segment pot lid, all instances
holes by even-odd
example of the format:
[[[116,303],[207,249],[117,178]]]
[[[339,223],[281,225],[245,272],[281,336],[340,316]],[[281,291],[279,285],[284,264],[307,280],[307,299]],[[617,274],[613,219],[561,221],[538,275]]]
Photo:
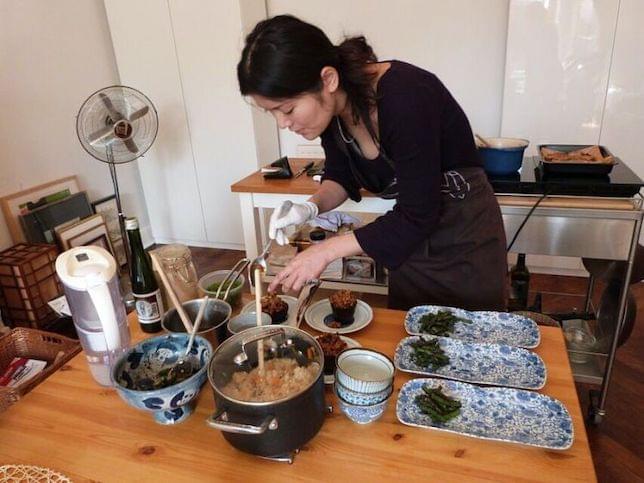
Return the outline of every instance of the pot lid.
[[[246,329],[227,340],[216,349],[210,362],[208,374],[210,382],[216,392],[227,399],[244,404],[272,404],[293,398],[307,389],[319,378],[322,372],[324,359],[322,350],[318,343],[311,335],[297,328],[281,325],[271,325]],[[263,371],[258,367],[260,358],[263,362]]]

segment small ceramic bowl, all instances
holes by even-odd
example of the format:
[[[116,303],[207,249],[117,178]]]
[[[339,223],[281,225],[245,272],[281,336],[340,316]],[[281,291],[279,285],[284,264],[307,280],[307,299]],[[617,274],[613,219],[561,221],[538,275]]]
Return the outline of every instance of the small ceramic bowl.
[[[357,405],[349,403],[340,396],[337,391],[337,385],[336,387],[336,394],[340,410],[352,421],[359,424],[367,424],[375,421],[381,417],[384,413],[388,403],[389,397],[379,403],[371,405]]]
[[[198,288],[199,292],[202,297],[207,294],[214,299],[218,288],[212,287],[215,284],[221,283],[229,274],[231,270],[218,270],[216,271],[210,272],[201,277],[198,282]],[[238,306],[241,302],[242,291],[245,283],[245,279],[243,275],[240,275],[238,279],[230,290],[228,296],[224,300],[232,306]],[[222,288],[220,292],[220,298],[223,299],[226,291],[227,290]]]
[[[257,323],[256,318],[256,312],[246,312],[248,313],[239,314],[228,321],[227,326],[228,335],[231,336],[251,327],[256,327]],[[271,325],[272,321],[270,316],[266,313],[262,313],[262,325]]]
[[[393,383],[385,389],[381,391],[373,393],[367,393],[357,392],[347,388],[338,381],[336,379],[335,388],[337,393],[345,402],[355,405],[372,405],[377,404],[389,398],[393,390]]]
[[[337,356],[336,369],[336,379],[344,386],[348,389],[361,393],[375,393],[380,392],[388,388],[392,383],[394,375],[394,363],[390,358],[383,354],[373,350],[362,348],[350,348],[344,350]]]
[[[158,384],[160,374],[167,373],[185,352],[189,338],[189,334],[168,334],[147,339],[132,347],[121,356],[113,366],[111,375],[116,390],[124,401],[136,408],[154,413],[155,421],[161,424],[174,424],[184,421],[194,410],[194,401],[207,377],[208,361],[212,352],[212,345],[204,338],[197,335],[187,359],[197,370],[193,375],[177,383],[157,388],[153,387]]]

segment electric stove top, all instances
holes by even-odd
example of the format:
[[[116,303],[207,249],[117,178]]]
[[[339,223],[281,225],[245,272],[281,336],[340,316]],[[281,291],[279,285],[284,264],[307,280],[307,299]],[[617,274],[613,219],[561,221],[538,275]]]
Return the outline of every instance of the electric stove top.
[[[550,195],[561,195],[629,198],[635,196],[644,185],[643,181],[622,161],[618,159],[610,174],[603,176],[591,176],[569,175],[558,177],[543,174],[537,156],[524,158],[521,170],[516,174],[504,176],[496,176],[488,174],[488,178],[496,194],[515,194],[538,195],[546,193]]]

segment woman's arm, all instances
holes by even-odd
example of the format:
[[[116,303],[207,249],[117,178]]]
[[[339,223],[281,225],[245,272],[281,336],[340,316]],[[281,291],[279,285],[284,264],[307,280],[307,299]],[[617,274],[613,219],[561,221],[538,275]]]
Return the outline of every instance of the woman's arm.
[[[309,200],[317,205],[320,213],[328,212],[339,206],[348,199],[348,194],[344,187],[338,183],[332,180],[324,180],[318,190]]]
[[[281,284],[284,292],[292,290],[299,291],[308,280],[318,278],[330,263],[338,258],[361,254],[363,251],[353,233],[350,233],[345,235],[337,236],[331,238],[322,243],[314,245],[308,248],[295,257],[275,278],[269,286],[269,291],[273,291]]]

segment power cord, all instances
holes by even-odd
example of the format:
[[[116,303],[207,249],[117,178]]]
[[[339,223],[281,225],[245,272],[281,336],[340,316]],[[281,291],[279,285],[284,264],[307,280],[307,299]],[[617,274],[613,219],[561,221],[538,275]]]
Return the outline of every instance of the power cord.
[[[506,253],[510,251],[515,242],[523,228],[535,210],[544,199],[548,196],[547,190],[534,204],[531,208],[522,222],[519,227],[507,248]]]

